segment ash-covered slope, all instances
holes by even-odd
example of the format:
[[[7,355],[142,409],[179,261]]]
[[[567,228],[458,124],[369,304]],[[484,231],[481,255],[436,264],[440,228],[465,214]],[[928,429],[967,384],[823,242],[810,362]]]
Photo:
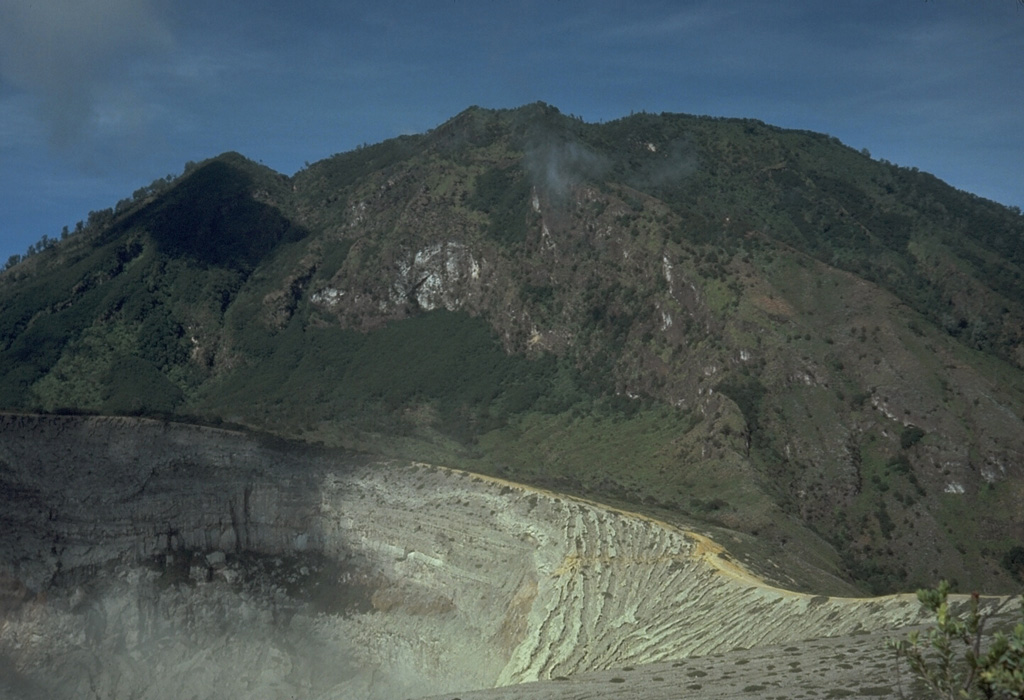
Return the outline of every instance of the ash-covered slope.
[[[409,697],[510,684],[817,638],[901,627],[916,620],[919,605],[909,596],[861,600],[797,594],[767,586],[747,572],[710,540],[646,518],[515,484],[422,464],[382,463],[344,453],[331,453],[232,432],[142,420],[5,415],[0,424],[0,488],[6,504],[0,518],[0,571],[4,586],[0,609],[0,659],[6,691],[14,697],[78,698]]]
[[[0,405],[8,409],[189,416],[239,423],[289,437],[453,466],[624,505],[671,519],[701,520],[755,537],[764,550],[810,561],[868,591],[894,591],[954,579],[960,586],[1005,593],[1024,575],[1004,564],[1024,536],[1024,517],[1018,507],[1024,474],[1024,220],[1018,212],[955,190],[925,173],[874,160],[824,135],[776,128],[751,120],[640,114],[603,124],[587,124],[538,103],[514,110],[469,109],[428,133],[402,137],[325,159],[288,178],[235,154],[223,154],[90,218],[89,227],[0,274]]]

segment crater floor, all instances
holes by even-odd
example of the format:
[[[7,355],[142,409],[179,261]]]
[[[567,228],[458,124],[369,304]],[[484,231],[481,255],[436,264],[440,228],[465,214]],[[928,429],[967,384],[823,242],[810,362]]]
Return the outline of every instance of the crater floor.
[[[237,432],[134,419],[0,415],[0,678],[0,696],[32,698],[409,698],[471,691],[551,679],[570,679],[520,688],[550,688],[530,697],[599,697],[580,683],[592,682],[639,697],[620,669],[642,667],[659,677],[729,652],[769,655],[809,640],[870,635],[918,623],[918,604],[910,595],[860,600],[807,595],[770,587],[740,567],[715,542],[660,522],[580,500],[439,467],[318,450]]]

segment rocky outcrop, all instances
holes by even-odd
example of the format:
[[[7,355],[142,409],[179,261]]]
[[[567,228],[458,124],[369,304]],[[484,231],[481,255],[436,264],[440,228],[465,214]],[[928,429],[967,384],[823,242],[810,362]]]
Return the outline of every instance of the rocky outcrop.
[[[574,499],[453,470],[310,448],[231,431],[129,419],[5,416],[0,419],[0,613],[0,667],[14,697],[353,697],[410,697],[510,684],[816,638],[903,626],[916,620],[917,603],[901,596],[865,601],[808,596],[770,588],[738,566],[714,542],[659,522]]]

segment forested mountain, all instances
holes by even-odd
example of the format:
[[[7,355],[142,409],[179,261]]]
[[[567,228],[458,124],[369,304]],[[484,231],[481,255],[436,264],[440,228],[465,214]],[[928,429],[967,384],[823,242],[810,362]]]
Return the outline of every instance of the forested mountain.
[[[1019,212],[954,189],[928,174],[873,159],[822,134],[780,129],[752,120],[644,114],[592,125],[539,103],[514,110],[469,109],[435,129],[332,156],[288,177],[229,152],[93,216],[84,228],[0,273],[0,409],[142,414],[243,425],[301,439],[463,467],[736,532],[737,543],[788,564],[769,574],[788,585],[806,585],[798,561],[877,592],[926,585],[942,577],[993,591],[1012,589],[1024,548],[1024,219]]]

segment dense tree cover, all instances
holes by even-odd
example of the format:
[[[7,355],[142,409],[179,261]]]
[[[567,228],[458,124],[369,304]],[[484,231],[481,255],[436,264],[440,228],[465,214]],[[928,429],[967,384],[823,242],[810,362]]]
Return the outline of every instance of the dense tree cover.
[[[253,188],[252,178],[245,171],[223,160],[216,160],[198,168],[163,198],[130,219],[126,225],[144,225],[165,253],[174,257],[189,256],[204,264],[244,268],[251,268],[280,243],[298,240],[306,234],[302,229],[294,225],[275,208],[247,196]]]
[[[273,338],[262,337],[258,360],[216,388],[208,403],[248,406],[254,418],[265,421],[268,414],[303,415],[305,420],[341,419],[373,426],[388,414],[413,405],[429,405],[438,409],[443,429],[464,439],[501,423],[510,415],[533,409],[558,413],[585,396],[574,371],[550,356],[531,360],[506,353],[485,320],[439,309],[369,333],[326,327],[306,327],[297,319]],[[315,394],[295,393],[296,387],[315,387]],[[558,378],[564,374],[568,384]]]
[[[487,230],[487,234],[504,245],[520,244],[524,242],[527,234],[529,195],[531,188],[530,182],[525,172],[516,165],[504,168],[495,167],[477,176],[473,195],[469,200],[468,204],[488,215],[490,221]]]

